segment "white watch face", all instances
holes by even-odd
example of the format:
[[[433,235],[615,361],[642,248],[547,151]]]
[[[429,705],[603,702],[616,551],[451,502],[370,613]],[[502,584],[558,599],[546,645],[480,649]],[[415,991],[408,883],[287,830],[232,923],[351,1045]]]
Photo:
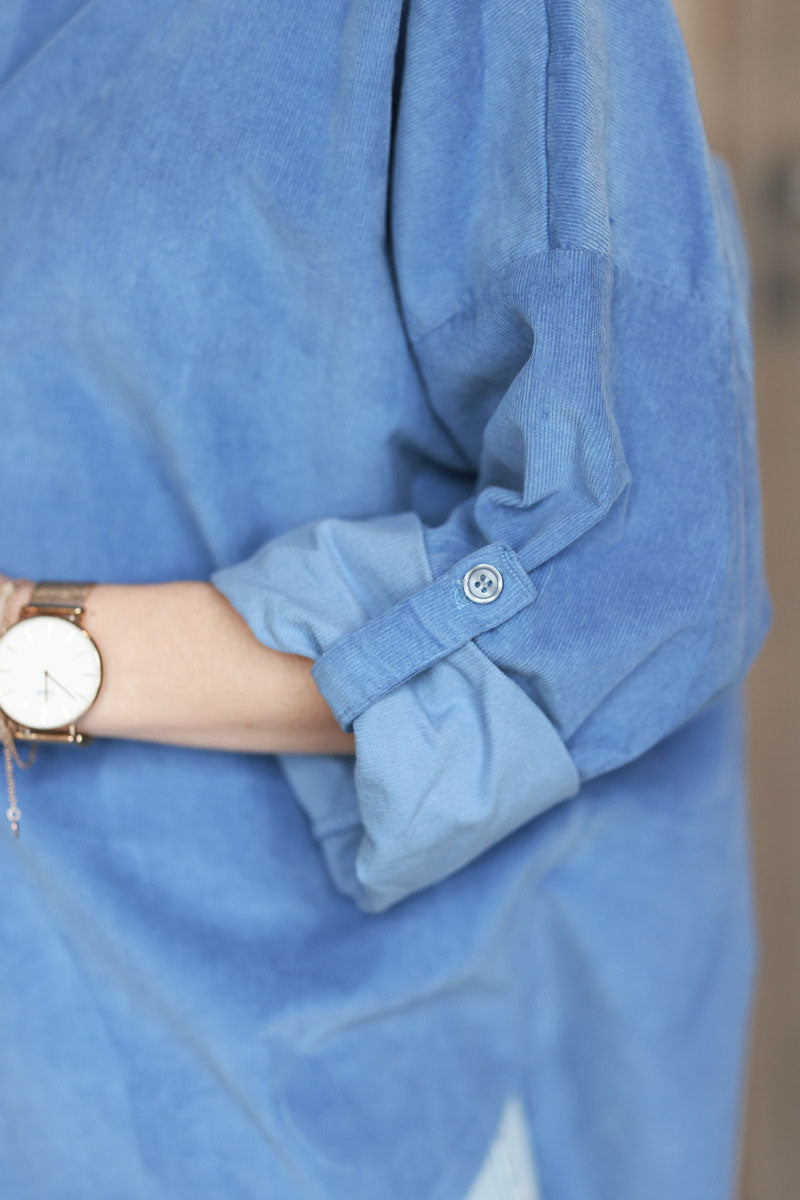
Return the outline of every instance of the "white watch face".
[[[102,675],[100,655],[94,642],[84,630],[67,619],[58,616],[40,615],[19,620],[0,639],[0,706],[13,720],[32,729],[49,730],[73,723],[89,709],[99,689]]]

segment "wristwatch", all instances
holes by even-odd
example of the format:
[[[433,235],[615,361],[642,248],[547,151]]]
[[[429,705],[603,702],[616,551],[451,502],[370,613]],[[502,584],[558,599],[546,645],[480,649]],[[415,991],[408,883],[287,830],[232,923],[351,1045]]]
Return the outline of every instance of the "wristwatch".
[[[39,581],[35,584],[28,601],[20,610],[17,620],[0,638],[0,706],[15,738],[24,741],[89,744],[94,738],[76,730],[76,723],[94,703],[102,681],[102,661],[97,645],[83,625],[86,598],[94,582]]]

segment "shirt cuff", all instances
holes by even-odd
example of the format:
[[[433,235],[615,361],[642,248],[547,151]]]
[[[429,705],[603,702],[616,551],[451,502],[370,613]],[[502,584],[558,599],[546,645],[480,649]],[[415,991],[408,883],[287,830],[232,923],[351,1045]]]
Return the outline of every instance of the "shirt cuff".
[[[556,728],[530,697],[472,640],[536,601],[537,590],[510,545],[497,541],[473,551],[436,578],[432,574],[420,518],[411,511],[364,519],[323,518],[270,539],[245,561],[213,571],[209,579],[248,623],[259,641],[275,649],[314,658],[312,675],[342,728],[354,732],[356,756],[279,754],[283,769],[321,847],[335,886],[368,912],[379,912],[412,893],[446,878],[544,809],[579,791],[578,772]]]

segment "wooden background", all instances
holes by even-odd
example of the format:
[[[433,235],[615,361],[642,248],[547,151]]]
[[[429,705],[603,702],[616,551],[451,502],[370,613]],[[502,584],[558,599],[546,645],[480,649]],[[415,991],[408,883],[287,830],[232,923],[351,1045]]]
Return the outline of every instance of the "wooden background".
[[[755,380],[766,541],[767,573],[774,606],[773,625],[747,684],[750,793],[761,958],[743,1126],[739,1200],[800,1200],[800,649],[800,407],[800,4],[793,0],[673,0],[694,71],[697,92],[711,148],[726,157],[735,177],[753,267]]]

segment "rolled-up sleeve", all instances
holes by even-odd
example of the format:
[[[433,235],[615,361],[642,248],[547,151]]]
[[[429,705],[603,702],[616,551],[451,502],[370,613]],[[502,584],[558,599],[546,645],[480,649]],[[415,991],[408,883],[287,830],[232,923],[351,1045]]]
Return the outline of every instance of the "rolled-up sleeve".
[[[355,756],[281,755],[281,761],[323,851],[335,885],[367,912],[378,912],[454,873],[540,813],[578,793],[584,783],[637,758],[744,678],[772,618],[763,572],[751,357],[743,278],[748,270],[728,178],[713,158],[696,206],[686,170],[674,166],[675,202],[691,210],[709,252],[719,256],[720,297],[690,285],[698,252],[676,220],[673,249],[658,280],[636,268],[629,243],[612,234],[607,199],[630,165],[579,98],[590,93],[572,42],[553,20],[520,37],[511,9],[488,5],[498,23],[456,35],[483,38],[483,124],[434,91],[448,81],[435,71],[408,98],[400,91],[393,199],[393,253],[411,348],[432,409],[474,464],[475,489],[437,526],[410,510],[357,519],[331,515],[275,536],[244,561],[219,568],[210,577],[265,645],[314,659],[312,675],[342,728],[355,734]],[[418,195],[455,157],[465,121],[476,138],[473,175],[461,182],[468,217],[448,226],[441,252],[423,255],[445,215]],[[430,8],[412,5],[405,70],[423,69]],[[445,279],[463,302],[445,314],[431,310],[428,285]],[[676,123],[651,108],[639,117],[669,141]],[[535,158],[527,175],[511,156],[510,147]],[[604,72],[596,103],[615,104]],[[540,193],[539,152],[550,180]],[[516,127],[528,114],[528,142]],[[529,202],[530,226],[519,223]]]

